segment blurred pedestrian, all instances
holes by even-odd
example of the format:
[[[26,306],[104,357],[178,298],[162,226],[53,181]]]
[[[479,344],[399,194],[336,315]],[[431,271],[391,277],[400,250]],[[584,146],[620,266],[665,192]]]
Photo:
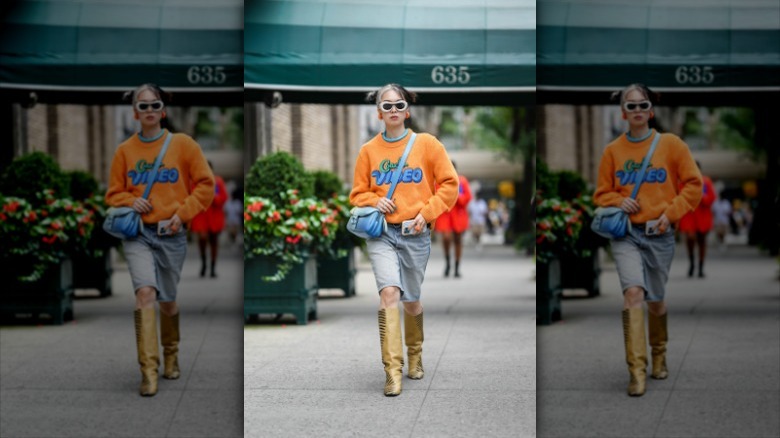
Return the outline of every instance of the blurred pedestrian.
[[[404,309],[404,332],[408,358],[408,377],[420,380],[424,375],[421,355],[423,339],[423,307],[420,301],[422,284],[431,248],[431,224],[455,203],[458,193],[458,177],[443,145],[432,134],[418,133],[402,170],[397,167],[413,132],[405,126],[405,120],[411,117],[410,105],[416,101],[416,95],[397,84],[388,84],[367,95],[367,100],[377,104],[377,117],[384,122],[385,130],[363,145],[356,161],[350,201],[353,206],[374,206],[386,216],[388,228],[380,237],[366,240],[367,248],[380,298],[378,317],[382,358],[386,375],[384,394],[391,397],[400,394],[402,387],[403,351],[398,303],[402,301]],[[393,177],[397,176],[401,175],[392,200],[386,197]]]
[[[459,174],[458,177],[459,184],[458,189],[458,196],[456,202],[451,209],[443,213],[436,219],[435,226],[435,231],[442,236],[443,247],[445,259],[445,266],[444,277],[449,276],[451,266],[450,261],[450,247],[454,244],[455,267],[454,272],[454,277],[458,278],[462,277],[459,270],[463,244],[462,239],[463,233],[468,229],[469,223],[469,215],[467,209],[468,204],[472,197],[468,181],[466,177]],[[451,165],[457,170],[454,160]]]
[[[673,226],[685,213],[693,210],[700,201],[702,184],[701,175],[686,144],[674,134],[661,134],[649,126],[649,122],[654,116],[653,108],[658,96],[642,84],[633,84],[612,95],[613,99],[619,99],[623,119],[628,121],[628,131],[607,145],[601,158],[594,201],[600,207],[619,207],[629,215],[630,225],[625,237],[612,240],[611,244],[624,298],[622,317],[625,345],[625,356],[630,376],[628,395],[641,396],[645,392],[647,360],[643,301],[647,301],[649,338],[652,354],[652,378],[665,379],[669,374],[666,366],[667,322],[667,311],[664,301],[666,285],[675,249]],[[656,136],[661,136],[645,173],[636,200],[631,197],[642,164]],[[682,189],[678,188],[678,181],[682,181]]]
[[[153,84],[144,84],[125,94],[125,99],[131,99],[135,117],[140,123],[141,130],[118,146],[114,154],[105,201],[111,207],[131,207],[141,215],[143,225],[137,237],[123,241],[123,247],[135,293],[135,325],[137,354],[142,376],[140,391],[141,396],[154,396],[157,391],[159,356],[155,302],[159,301],[160,315],[160,332],[164,355],[164,378],[177,379],[180,375],[177,357],[179,340],[179,310],[176,303],[177,289],[187,249],[185,226],[198,213],[208,208],[214,195],[214,178],[199,145],[190,137],[184,134],[174,134],[161,127],[161,122],[166,116],[165,108],[171,96]],[[171,140],[147,200],[142,196],[157,158],[169,136]]]
[[[238,186],[231,194],[231,198],[225,205],[226,226],[231,243],[235,243],[237,238],[243,227],[243,189]]]
[[[702,175],[703,183],[701,201],[695,210],[684,215],[680,220],[678,230],[685,235],[687,253],[689,260],[689,264],[688,277],[693,277],[695,269],[695,259],[694,254],[696,246],[698,246],[699,259],[698,268],[698,278],[704,278],[703,266],[707,250],[707,237],[713,226],[713,215],[711,207],[716,198],[714,187],[711,179],[707,176]],[[697,166],[701,172],[701,164],[696,160]]]
[[[725,249],[725,237],[728,231],[729,224],[732,211],[730,202],[724,198],[724,194],[722,191],[717,201],[712,205],[713,221],[713,225],[721,250]]]
[[[207,268],[207,259],[206,250],[210,248],[210,278],[217,278],[215,269],[218,255],[219,243],[219,236],[225,225],[225,219],[224,204],[227,202],[228,196],[227,190],[223,178],[215,174],[214,176],[215,182],[214,190],[215,190],[213,201],[207,210],[195,216],[192,220],[190,230],[198,235],[198,245],[201,263],[200,277],[205,277]],[[208,162],[210,168],[213,173],[213,166],[210,160]]]
[[[467,209],[469,213],[469,222],[471,226],[471,232],[478,252],[482,250],[481,237],[485,230],[485,226],[487,222],[488,208],[487,202],[479,196],[479,192],[476,192],[473,199],[468,205]]]

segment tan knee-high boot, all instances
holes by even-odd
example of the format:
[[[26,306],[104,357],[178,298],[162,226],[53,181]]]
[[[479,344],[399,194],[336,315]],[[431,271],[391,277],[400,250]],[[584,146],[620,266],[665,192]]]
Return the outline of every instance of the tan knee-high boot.
[[[623,309],[622,315],[625,346],[626,361],[628,366],[630,377],[630,382],[628,388],[628,394],[632,396],[642,396],[645,392],[647,357],[647,347],[645,335],[644,316],[644,312],[642,308]]]
[[[668,370],[666,364],[666,354],[668,337],[667,328],[667,313],[661,316],[657,316],[648,311],[648,324],[649,338],[652,354],[652,370],[651,377],[655,379],[666,379],[668,376]]]
[[[134,313],[138,361],[141,369],[142,381],[140,388],[140,394],[143,396],[154,396],[157,392],[159,357],[159,353],[157,333],[156,315],[154,307],[147,309],[137,309]]]
[[[385,396],[396,396],[401,393],[402,385],[403,347],[401,337],[400,314],[398,308],[392,309],[389,308],[378,310],[378,318],[382,359],[386,375],[386,381],[384,391]]]
[[[412,379],[422,379],[424,375],[424,371],[421,357],[422,351],[422,345],[424,340],[423,323],[423,313],[414,316],[405,311],[404,313],[405,341],[407,347],[408,365],[408,376]]]
[[[164,368],[163,377],[167,379],[178,379],[180,376],[180,372],[177,359],[178,345],[180,340],[179,327],[179,313],[169,317],[160,311],[160,319],[161,339],[164,355]]]

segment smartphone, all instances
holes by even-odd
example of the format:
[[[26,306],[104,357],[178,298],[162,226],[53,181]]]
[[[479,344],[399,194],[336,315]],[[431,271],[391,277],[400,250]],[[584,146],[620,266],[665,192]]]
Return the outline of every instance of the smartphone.
[[[402,236],[405,236],[412,235],[416,234],[414,227],[414,220],[407,220],[402,222],[401,232]]]
[[[645,227],[645,234],[649,236],[657,235],[661,233],[659,231],[657,228],[658,224],[658,220],[650,220],[646,222]]]
[[[170,227],[170,224],[171,220],[163,220],[158,222],[158,227],[157,232],[158,236],[165,236],[172,235],[174,234]]]

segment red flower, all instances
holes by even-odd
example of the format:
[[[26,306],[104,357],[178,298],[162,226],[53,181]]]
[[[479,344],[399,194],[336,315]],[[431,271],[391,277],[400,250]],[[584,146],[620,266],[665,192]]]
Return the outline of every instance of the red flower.
[[[71,211],[73,209],[72,205],[68,204],[66,205],[65,205],[64,209],[67,211]]]
[[[293,198],[295,199],[291,199],[290,202],[291,205],[296,205],[299,201],[300,200]]]
[[[552,206],[552,210],[556,212],[560,211],[561,210],[561,206],[558,204],[556,204]]]
[[[258,201],[251,204],[247,207],[247,210],[251,212],[257,212],[261,211],[264,205],[262,202]]]
[[[329,237],[329,230],[325,227],[323,227],[322,231],[323,235],[327,237],[328,235]]]
[[[247,213],[244,213],[244,219],[245,221],[249,221],[251,220],[251,216]]]
[[[59,230],[63,229],[63,225],[58,221],[55,221],[51,223],[50,227],[55,230]]]
[[[301,221],[297,222],[296,221],[295,227],[296,229],[301,230],[305,230],[307,227],[306,223]]]
[[[17,210],[19,206],[19,202],[18,201],[14,201],[10,203],[5,205],[4,204],[3,210],[9,213],[15,213]]]
[[[4,221],[8,218],[7,217],[4,213],[0,213],[0,220]]]
[[[286,217],[290,217],[292,216],[292,212],[289,210],[285,210],[285,215]]]
[[[296,244],[301,240],[301,236],[299,235],[297,236],[287,236],[285,239],[287,243]]]
[[[574,235],[573,234],[573,231],[571,227],[569,227],[571,226],[567,227],[566,233],[570,236]]]
[[[275,221],[279,221],[281,218],[281,214],[278,212],[280,211],[274,211],[271,216],[274,222]]]
[[[312,212],[316,210],[317,210],[317,205],[315,204],[311,204],[309,207],[309,211]]]
[[[57,240],[57,236],[56,235],[52,235],[50,236],[46,236],[42,237],[42,241],[50,245],[52,244]]]

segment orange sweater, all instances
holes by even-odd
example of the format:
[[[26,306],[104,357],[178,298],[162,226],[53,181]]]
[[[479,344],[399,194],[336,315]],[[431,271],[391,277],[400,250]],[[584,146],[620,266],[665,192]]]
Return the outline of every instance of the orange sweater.
[[[444,147],[433,135],[419,132],[408,157],[401,177],[393,195],[397,209],[394,213],[386,215],[388,223],[397,223],[414,218],[420,212],[428,223],[432,222],[441,214],[454,205],[458,195],[458,176]],[[355,206],[376,206],[380,198],[385,197],[392,183],[392,177],[412,133],[410,129],[405,138],[395,142],[386,142],[380,133],[360,148],[354,171],[353,188],[350,194],[350,203]],[[439,190],[434,190],[437,183]]]
[[[646,170],[644,179],[636,198],[640,206],[640,211],[629,216],[631,223],[641,223],[659,218],[664,213],[672,224],[678,222],[683,215],[694,210],[699,203],[702,195],[702,176],[686,144],[676,134],[663,134]],[[622,135],[608,145],[605,149],[600,162],[597,186],[594,196],[594,202],[599,206],[620,206],[624,199],[631,196],[641,166],[655,135],[655,130],[652,135],[643,141],[635,143],[628,140],[626,135]]]
[[[173,138],[158,170],[157,177],[148,198],[153,207],[150,213],[141,215],[143,222],[149,224],[169,219],[175,214],[186,224],[198,213],[208,208],[214,196],[214,176],[198,144],[190,137],[185,134],[174,134]],[[111,167],[108,188],[105,199],[109,206],[131,206],[135,198],[143,196],[149,176],[166,137],[170,132],[156,141],[147,143],[140,140],[138,135],[134,135],[120,145],[115,152]]]

